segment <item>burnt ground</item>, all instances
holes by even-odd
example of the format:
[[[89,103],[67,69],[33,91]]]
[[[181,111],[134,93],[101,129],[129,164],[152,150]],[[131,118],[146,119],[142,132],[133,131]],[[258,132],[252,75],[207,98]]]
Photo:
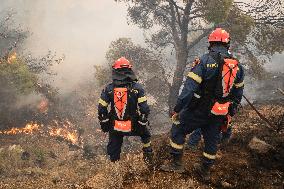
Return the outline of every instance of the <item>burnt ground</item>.
[[[212,173],[212,178],[210,183],[204,183],[199,180],[197,175],[193,172],[193,164],[199,161],[202,151],[202,142],[197,151],[185,150],[184,160],[187,171],[185,174],[166,173],[158,170],[152,171],[147,170],[142,160],[142,154],[136,149],[137,145],[132,146],[133,148],[125,150],[121,162],[113,164],[108,161],[104,154],[104,147],[100,145],[106,141],[104,135],[100,133],[93,133],[92,140],[95,140],[87,147],[82,148],[72,146],[68,142],[40,134],[16,136],[0,136],[0,189],[29,188],[82,188],[86,189],[97,188],[124,188],[128,189],[139,188],[149,189],[154,188],[251,188],[283,188],[284,182],[284,134],[283,130],[278,133],[266,127],[266,125],[256,114],[250,107],[244,106],[239,115],[234,118],[234,134],[229,144],[222,147],[217,156],[216,164],[213,168]],[[284,112],[284,105],[278,102],[277,104],[265,103],[258,105],[257,108],[274,124],[280,126],[280,119]],[[156,166],[159,167],[162,163],[168,159],[168,135],[162,135],[153,137],[153,143],[156,153]],[[247,146],[253,137],[257,137],[270,145],[270,149],[266,152],[261,153],[251,149]],[[100,143],[95,142],[97,139]]]

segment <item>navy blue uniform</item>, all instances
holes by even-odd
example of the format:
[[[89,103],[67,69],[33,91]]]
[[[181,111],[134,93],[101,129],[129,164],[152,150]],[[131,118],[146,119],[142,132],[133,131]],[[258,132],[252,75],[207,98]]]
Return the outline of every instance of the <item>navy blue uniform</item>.
[[[215,46],[211,48],[210,53],[203,55],[200,59],[200,63],[193,68],[188,74],[182,91],[178,98],[177,103],[174,109],[175,112],[179,113],[179,123],[173,124],[171,131],[171,138],[172,154],[181,154],[182,152],[185,141],[185,137],[196,129],[201,128],[204,139],[205,145],[203,156],[204,162],[209,165],[213,164],[217,150],[217,144],[219,139],[220,129],[225,120],[225,116],[216,116],[210,114],[211,107],[210,103],[210,99],[204,98],[202,96],[204,88],[203,84],[212,80],[218,75],[218,64],[213,56],[219,53],[227,57],[231,57],[226,48],[222,46]],[[230,101],[233,102],[230,111],[231,115],[235,114],[236,107],[240,102],[242,98],[244,82],[244,72],[243,68],[239,63],[237,73],[232,90],[230,92]],[[194,103],[200,99],[201,102],[196,104]]]
[[[193,131],[195,132],[191,133],[191,134],[188,141],[188,146],[192,147],[193,148],[197,147],[198,144],[201,139],[201,134],[202,136],[201,129],[199,128],[195,130]],[[228,127],[226,132],[221,132],[219,136],[219,143],[221,143],[223,141],[229,140],[232,134],[232,127],[230,127],[232,126]]]
[[[103,91],[102,90],[101,96],[99,101],[98,112],[100,122],[103,132],[109,131],[109,142],[107,148],[107,152],[110,157],[111,161],[116,161],[120,159],[120,154],[124,136],[140,136],[143,144],[143,150],[152,150],[149,149],[151,145],[150,140],[151,136],[149,131],[147,128],[147,122],[148,124],[147,118],[150,111],[144,91],[141,85],[135,82],[132,82],[118,87],[125,87],[129,88],[129,92],[130,96],[129,95],[128,103],[131,107],[129,108],[131,112],[127,112],[131,115],[132,125],[133,130],[131,132],[127,133],[120,132],[113,129],[114,125],[114,117],[115,112],[114,107],[114,97],[113,92],[115,87],[113,83],[107,85]],[[105,123],[107,128],[103,128]],[[110,108],[108,109],[109,104]]]

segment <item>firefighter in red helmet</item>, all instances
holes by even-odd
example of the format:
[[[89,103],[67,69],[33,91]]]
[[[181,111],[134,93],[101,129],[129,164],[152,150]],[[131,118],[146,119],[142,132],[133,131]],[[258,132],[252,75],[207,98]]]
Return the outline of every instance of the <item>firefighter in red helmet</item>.
[[[98,113],[98,117],[100,122],[101,128],[103,132],[109,132],[109,141],[107,147],[107,153],[109,156],[111,161],[114,162],[119,160],[124,136],[140,136],[143,144],[143,156],[146,164],[151,167],[152,166],[153,152],[151,145],[151,136],[148,127],[148,116],[150,111],[144,91],[143,87],[137,82],[137,79],[132,69],[132,66],[126,58],[122,57],[116,60],[112,66],[112,83],[108,84],[102,92],[99,100]]]
[[[228,32],[221,28],[217,28],[208,36],[209,46],[209,52],[195,61],[195,65],[188,74],[181,93],[178,98],[172,117],[173,123],[171,130],[171,138],[170,142],[171,148],[172,161],[168,164],[163,165],[161,169],[165,171],[184,172],[184,168],[182,160],[183,151],[186,135],[191,133],[200,127],[204,140],[204,149],[201,162],[194,165],[195,169],[202,179],[206,181],[210,180],[210,169],[214,162],[216,157],[217,147],[220,132],[230,116],[234,116],[241,101],[244,87],[244,69],[237,59],[235,59],[229,51],[230,41],[230,36]]]

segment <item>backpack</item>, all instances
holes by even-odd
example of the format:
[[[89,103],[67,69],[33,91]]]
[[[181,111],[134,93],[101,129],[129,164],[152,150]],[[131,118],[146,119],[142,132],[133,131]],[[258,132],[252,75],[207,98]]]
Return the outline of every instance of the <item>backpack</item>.
[[[127,87],[114,87],[113,92],[113,109],[114,125],[114,129],[115,131],[126,132],[124,133],[131,132],[133,129],[133,121],[137,107],[137,103],[133,105],[133,100],[130,100],[133,96],[131,88]]]
[[[215,92],[214,97],[214,102],[213,106],[211,110],[211,113],[215,115],[226,115],[228,114],[230,103],[231,105],[230,98],[230,94],[231,90],[233,87],[236,76],[239,69],[238,66],[238,60],[232,57],[228,57],[221,55],[223,54],[218,53],[217,57],[218,69],[218,74],[216,80]]]

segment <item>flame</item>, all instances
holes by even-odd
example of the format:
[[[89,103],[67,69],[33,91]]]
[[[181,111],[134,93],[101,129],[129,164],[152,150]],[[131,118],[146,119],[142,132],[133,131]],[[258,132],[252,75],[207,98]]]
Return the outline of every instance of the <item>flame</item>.
[[[29,123],[23,128],[13,128],[9,130],[4,131],[0,131],[0,134],[10,135],[23,134],[32,134],[40,129],[40,125],[39,125],[36,123]]]
[[[72,128],[73,125],[68,120],[64,120],[66,121],[62,123],[59,123],[55,120],[53,121],[54,127],[49,127],[49,135],[51,136],[55,136],[60,137],[73,143],[74,144],[76,144],[77,143],[79,138],[79,134],[78,134],[76,129]],[[59,128],[57,127],[62,126]]]
[[[15,52],[11,54],[10,55],[7,60],[8,63],[11,64],[17,59],[17,53]]]
[[[79,137],[79,135],[76,129],[72,128],[74,126],[67,120],[62,123],[58,123],[58,122],[54,120],[54,122],[53,120],[54,126],[48,128],[47,132],[43,132],[50,136],[55,137],[60,137],[67,141],[72,142],[70,143],[74,144],[78,143]],[[40,131],[43,127],[43,125],[40,125],[36,123],[30,122],[32,123],[25,124],[27,125],[23,128],[13,128],[9,130],[0,131],[0,134],[4,135],[8,135],[27,134],[33,134],[36,132]]]
[[[78,135],[76,131],[70,131],[66,129],[62,128],[50,128],[49,133],[50,136],[62,137],[63,138],[66,140],[67,140],[73,143],[73,144],[77,143],[78,139]]]
[[[67,141],[69,141],[73,144],[77,144],[79,140],[79,135],[77,131],[72,124],[68,120],[62,123],[60,121],[60,123],[55,120],[53,122],[53,126],[48,128],[47,132],[43,132],[41,133],[45,133],[50,136],[56,137],[60,137]],[[44,128],[43,125],[40,125],[36,123],[30,122],[32,123],[25,124],[27,125],[23,128],[13,128],[9,130],[0,131],[0,134],[7,135],[27,134],[34,134],[34,133],[39,131]]]

